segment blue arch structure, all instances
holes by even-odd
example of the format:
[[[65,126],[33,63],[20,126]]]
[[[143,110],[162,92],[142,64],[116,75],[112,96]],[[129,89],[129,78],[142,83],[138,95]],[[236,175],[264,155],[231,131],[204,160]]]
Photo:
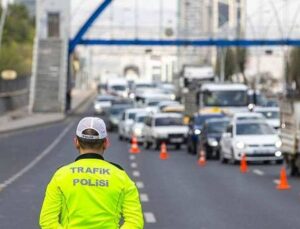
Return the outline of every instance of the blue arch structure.
[[[69,54],[73,53],[77,45],[84,45],[113,46],[200,46],[212,46],[221,47],[238,46],[242,47],[257,46],[300,46],[300,39],[256,39],[252,40],[248,39],[235,39],[231,40],[225,39],[185,40],[184,39],[164,40],[137,39],[114,39],[110,40],[106,39],[82,39],[88,30],[93,24],[95,21],[114,0],[104,0],[93,13],[87,21],[83,25],[74,38],[69,41]]]

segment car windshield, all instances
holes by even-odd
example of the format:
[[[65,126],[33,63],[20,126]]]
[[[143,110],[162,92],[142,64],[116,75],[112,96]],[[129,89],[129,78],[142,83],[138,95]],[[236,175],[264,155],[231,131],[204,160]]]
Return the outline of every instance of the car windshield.
[[[149,101],[147,105],[150,106],[157,106],[158,105],[160,101],[150,101],[150,103]]]
[[[137,123],[144,123],[145,117],[147,116],[138,116],[136,120]]]
[[[261,120],[262,118],[263,117],[253,116],[245,116],[243,117],[237,117],[238,122],[239,121],[246,120]]]
[[[268,119],[279,119],[280,117],[280,116],[279,112],[275,111],[266,111],[262,112],[258,112],[264,115],[264,117],[266,117]]]
[[[97,100],[99,102],[109,102],[113,100],[112,98],[106,97],[98,97]]]
[[[155,88],[155,85],[151,84],[137,84],[135,87],[139,89],[142,88]]]
[[[179,126],[183,125],[183,121],[182,118],[168,117],[164,117],[162,118],[156,118],[155,121],[155,126]]]
[[[208,123],[207,130],[208,133],[217,134],[221,134],[221,133],[225,132],[226,127],[228,126],[228,122],[224,121],[219,121],[221,122],[214,122]]]
[[[126,90],[126,86],[120,85],[115,85],[110,87],[113,88],[111,89],[118,91],[125,91]]]
[[[129,107],[123,106],[121,107],[115,107],[111,108],[110,113],[113,115],[120,115],[124,110],[128,108]]]
[[[136,113],[129,113],[128,115],[128,119],[133,120],[135,119]]]
[[[219,106],[223,107],[238,106],[247,106],[248,102],[247,96],[247,92],[242,90],[243,91],[210,91],[206,93],[204,93],[204,105],[207,106]]]
[[[196,119],[194,120],[196,125],[201,126],[203,125],[206,120],[214,118],[220,118],[225,117],[219,114],[217,115],[200,115],[194,118]]]
[[[271,135],[275,134],[275,133],[274,129],[267,124],[263,123],[241,123],[236,125],[236,134],[239,135]]]

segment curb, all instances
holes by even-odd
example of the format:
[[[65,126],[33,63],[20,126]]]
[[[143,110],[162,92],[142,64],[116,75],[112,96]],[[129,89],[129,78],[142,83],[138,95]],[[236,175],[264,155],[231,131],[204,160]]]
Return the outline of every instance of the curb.
[[[38,123],[34,123],[30,125],[26,126],[18,127],[10,129],[4,130],[0,130],[0,135],[3,134],[9,134],[18,131],[22,131],[31,129],[35,128],[49,125],[62,122],[66,120],[71,116],[75,114],[85,103],[92,99],[95,95],[95,91],[92,91],[92,92],[67,114],[65,113],[61,113],[62,117],[52,118],[54,119]]]

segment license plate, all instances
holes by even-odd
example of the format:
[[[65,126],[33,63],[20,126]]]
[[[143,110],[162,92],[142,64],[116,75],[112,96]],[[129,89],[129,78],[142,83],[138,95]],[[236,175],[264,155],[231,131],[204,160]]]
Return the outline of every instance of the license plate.
[[[181,138],[174,138],[169,140],[171,141],[169,142],[174,143],[180,143],[184,140]]]

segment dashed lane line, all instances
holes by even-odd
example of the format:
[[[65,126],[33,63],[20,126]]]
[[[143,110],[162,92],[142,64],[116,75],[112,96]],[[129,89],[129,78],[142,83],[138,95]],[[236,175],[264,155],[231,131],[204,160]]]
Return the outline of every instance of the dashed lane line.
[[[130,155],[129,159],[130,157],[130,160],[135,160],[136,159],[135,155]]]
[[[140,176],[140,172],[138,171],[133,171],[133,176],[135,177],[139,177]]]
[[[152,212],[145,212],[144,214],[145,222],[148,223],[156,223],[157,222],[155,216]]]
[[[259,176],[263,176],[266,174],[264,172],[258,169],[254,169],[253,172],[255,174]]]
[[[144,183],[142,181],[138,181],[137,180],[136,185],[139,189],[143,189],[144,187]]]
[[[46,156],[60,143],[63,138],[71,128],[72,127],[74,122],[71,122],[60,134],[46,149],[35,158],[26,166],[17,173],[12,176],[0,184],[0,191],[10,185],[26,173],[31,169],[38,163]]]
[[[147,194],[143,193],[142,194],[141,192],[140,197],[141,202],[149,202],[149,198]]]
[[[133,162],[133,164],[132,162],[130,166],[133,168],[137,168],[137,163]]]

